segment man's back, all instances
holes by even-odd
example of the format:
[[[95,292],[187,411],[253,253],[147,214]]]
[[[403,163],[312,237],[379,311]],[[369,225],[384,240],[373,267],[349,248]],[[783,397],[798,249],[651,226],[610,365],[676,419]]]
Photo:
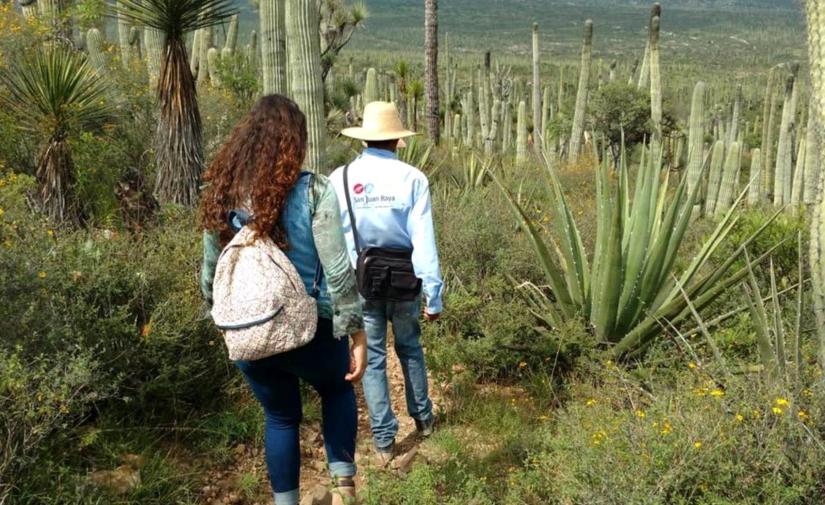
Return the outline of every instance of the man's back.
[[[441,281],[432,220],[428,178],[419,170],[398,160],[394,152],[368,147],[359,157],[349,164],[348,173],[349,192],[361,247],[384,247],[413,249],[413,263],[417,276],[423,280],[425,293],[431,313],[439,313],[441,309]],[[341,209],[341,218],[352,263],[355,265],[357,258],[350,220],[347,208],[343,177],[344,166],[334,171],[330,178],[336,191]]]

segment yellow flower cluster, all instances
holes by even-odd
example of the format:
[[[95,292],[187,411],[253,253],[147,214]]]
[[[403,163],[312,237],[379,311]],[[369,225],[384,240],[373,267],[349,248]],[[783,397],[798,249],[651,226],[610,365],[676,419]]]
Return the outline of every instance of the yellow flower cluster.
[[[600,445],[601,443],[607,439],[607,433],[603,430],[599,430],[592,434],[591,439],[591,443],[596,446]]]

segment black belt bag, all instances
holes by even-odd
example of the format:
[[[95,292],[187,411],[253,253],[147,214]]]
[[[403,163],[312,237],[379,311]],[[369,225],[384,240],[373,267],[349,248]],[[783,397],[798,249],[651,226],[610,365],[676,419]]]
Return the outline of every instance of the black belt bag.
[[[422,282],[415,274],[411,258],[412,250],[392,248],[373,247],[361,248],[349,188],[348,174],[349,164],[344,169],[343,179],[347,206],[351,224],[356,251],[358,255],[356,267],[357,288],[362,297],[371,301],[407,302],[416,300],[422,290]]]

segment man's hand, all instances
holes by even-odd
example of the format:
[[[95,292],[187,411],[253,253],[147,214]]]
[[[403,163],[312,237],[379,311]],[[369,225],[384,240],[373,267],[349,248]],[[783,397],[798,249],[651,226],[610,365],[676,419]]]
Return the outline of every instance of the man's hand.
[[[424,314],[424,316],[426,320],[426,321],[431,322],[435,321],[439,319],[441,315],[440,313],[436,314],[432,314],[428,313],[425,309]]]
[[[367,361],[367,353],[366,334],[364,330],[360,330],[351,336],[352,343],[350,350],[350,372],[345,376],[345,380],[355,383],[360,381],[365,372]]]

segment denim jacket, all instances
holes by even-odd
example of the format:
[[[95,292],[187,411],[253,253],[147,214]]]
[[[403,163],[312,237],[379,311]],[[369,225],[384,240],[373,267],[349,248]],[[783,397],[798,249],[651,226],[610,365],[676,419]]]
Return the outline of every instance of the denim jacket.
[[[304,173],[289,194],[282,218],[282,222],[290,247],[284,251],[293,263],[304,281],[308,293],[316,297],[318,304],[319,317],[333,320],[335,336],[349,335],[363,328],[363,318],[355,281],[355,276],[349,260],[347,249],[339,218],[339,208],[336,193],[325,176]],[[204,234],[204,248],[200,284],[203,295],[211,304],[212,286],[216,264],[222,250],[218,234],[207,230]],[[242,227],[249,215],[242,211],[234,211],[230,218],[233,229]]]

